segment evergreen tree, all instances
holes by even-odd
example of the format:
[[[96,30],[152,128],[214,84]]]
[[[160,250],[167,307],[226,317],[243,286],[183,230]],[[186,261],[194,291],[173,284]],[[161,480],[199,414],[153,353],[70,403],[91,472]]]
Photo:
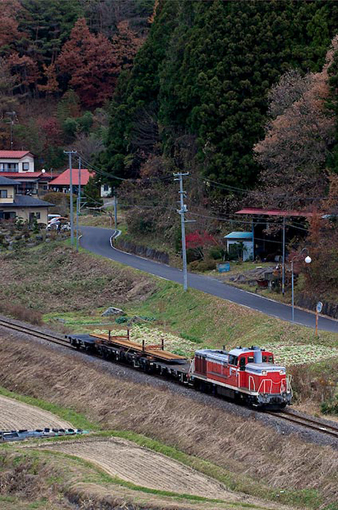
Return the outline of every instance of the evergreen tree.
[[[167,47],[174,29],[177,24],[177,12],[180,4],[180,0],[171,0],[170,2],[162,1],[157,8],[157,14],[147,40],[136,56],[132,72],[128,71],[121,73],[116,93],[110,109],[111,119],[107,140],[107,150],[99,156],[99,164],[110,170],[116,175],[134,176],[138,174],[140,164],[148,155],[138,150],[137,145],[132,146],[135,127],[144,115],[145,109],[150,108],[152,115],[157,123],[158,97],[160,89],[160,83],[159,68],[165,57]]]
[[[81,6],[79,0],[20,0],[22,7],[18,16],[19,28],[22,33],[21,48],[22,52],[29,52],[29,56],[41,64],[49,65],[54,62],[59,53],[62,46],[68,38],[76,20],[84,14]]]
[[[137,55],[132,72],[122,77],[118,95],[110,108],[112,117],[106,152],[102,157],[102,162],[115,172],[125,175],[137,175],[141,164],[149,155],[137,145],[137,122],[150,110],[160,129],[163,152],[173,156],[177,139],[187,133],[197,137],[199,150],[198,155],[201,171],[210,178],[232,185],[247,187],[255,183],[259,168],[253,157],[252,148],[264,135],[264,126],[267,115],[267,95],[270,88],[287,69],[297,66],[303,71],[320,71],[331,37],[338,26],[338,6],[335,2],[318,0],[314,2],[287,0],[232,2],[217,0],[206,2],[183,0],[161,0],[148,39]]]
[[[88,207],[94,208],[98,208],[103,205],[103,201],[100,196],[100,185],[96,177],[90,177],[86,186],[84,187],[83,194],[85,198],[87,208]]]

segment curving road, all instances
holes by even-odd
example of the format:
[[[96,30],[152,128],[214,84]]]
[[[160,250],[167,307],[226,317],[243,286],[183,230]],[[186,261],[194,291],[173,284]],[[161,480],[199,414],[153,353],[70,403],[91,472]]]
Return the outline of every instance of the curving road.
[[[181,270],[159,263],[130,254],[125,253],[111,247],[110,240],[115,231],[110,229],[94,227],[81,227],[82,234],[81,243],[82,247],[92,252],[115,261],[168,280],[173,282],[182,283],[183,279]],[[289,306],[237,288],[223,283],[211,277],[188,273],[188,285],[190,287],[255,310],[274,317],[291,322],[291,307]],[[295,322],[302,325],[314,328],[315,324],[315,314],[295,308]],[[319,329],[327,331],[338,333],[338,321],[325,317],[320,317],[319,322]]]

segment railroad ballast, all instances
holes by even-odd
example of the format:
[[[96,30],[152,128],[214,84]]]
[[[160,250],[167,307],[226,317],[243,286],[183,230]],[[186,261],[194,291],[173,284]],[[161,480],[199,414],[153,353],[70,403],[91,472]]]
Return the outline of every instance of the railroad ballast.
[[[231,398],[262,408],[282,408],[291,403],[292,395],[290,380],[286,373],[285,367],[274,364],[274,358],[273,353],[255,346],[249,347],[238,347],[229,351],[206,349],[197,350],[193,360],[178,355],[164,350],[163,340],[160,345],[151,345],[139,344],[130,340],[128,329],[128,335],[113,336],[109,330],[108,335],[70,335],[66,336],[71,345],[76,348],[112,361],[125,363],[141,369],[148,373],[166,376],[202,391]]]

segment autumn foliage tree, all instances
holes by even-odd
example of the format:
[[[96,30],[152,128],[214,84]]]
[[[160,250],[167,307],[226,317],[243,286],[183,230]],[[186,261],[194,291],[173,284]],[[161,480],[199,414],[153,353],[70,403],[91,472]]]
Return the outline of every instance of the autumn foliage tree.
[[[326,102],[329,96],[328,70],[332,62],[333,56],[337,46],[337,39],[333,39],[333,47],[328,52],[326,62],[321,72],[317,73],[310,73],[302,77],[300,73],[294,71],[286,73],[270,93],[270,112],[272,119],[267,125],[265,138],[254,146],[254,152],[257,160],[263,168],[260,177],[263,194],[256,193],[252,194],[262,205],[278,207],[308,207],[311,202],[311,197],[323,195],[328,182],[325,167],[335,135],[335,120],[326,107]]]
[[[9,52],[13,42],[20,37],[18,27],[17,14],[22,8],[20,4],[17,0],[1,0],[0,32],[0,51],[3,55]]]
[[[87,106],[98,106],[111,96],[115,86],[119,69],[112,45],[106,37],[101,34],[95,35],[90,32],[85,19],[81,18],[76,23],[71,33],[70,39],[66,42],[62,49],[60,56],[56,59],[56,66],[59,80],[63,85],[64,88],[68,86],[72,87],[80,97],[82,103]]]
[[[336,219],[333,217],[324,217],[318,213],[310,219],[309,234],[307,241],[307,245],[312,261],[309,268],[303,268],[305,279],[305,293],[318,300],[322,298],[329,302],[336,303],[338,296],[337,292],[338,286],[338,231]]]

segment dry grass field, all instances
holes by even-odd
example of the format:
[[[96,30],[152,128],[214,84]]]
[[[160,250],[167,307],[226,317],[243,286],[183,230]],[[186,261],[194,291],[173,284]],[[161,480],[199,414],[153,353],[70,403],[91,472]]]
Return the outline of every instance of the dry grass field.
[[[50,444],[40,447],[46,450],[60,452],[70,455],[74,455],[97,464],[111,475],[140,486],[163,491],[201,496],[205,498],[229,501],[240,501],[240,497],[227,491],[223,485],[188,467],[163,455],[159,454],[121,438],[111,438],[102,440],[67,441],[57,444]]]
[[[115,378],[101,370],[90,362],[35,344],[34,352],[30,341],[20,341],[2,336],[0,344],[0,355],[2,362],[0,385],[12,390],[73,409],[99,424],[102,429],[128,430],[143,434],[196,457],[191,467],[199,467],[199,458],[212,463],[214,476],[225,484],[227,488],[258,498],[288,504],[293,508],[325,508],[333,510],[338,498],[338,452],[330,447],[322,447],[306,443],[297,436],[284,436],[253,418],[238,417],[211,406],[206,406],[190,398],[174,394],[166,388],[133,383],[129,381]]]
[[[27,429],[32,430],[38,428],[42,428],[46,427],[53,428],[69,428],[73,427],[70,423],[63,420],[49,412],[0,395],[0,430],[10,430]]]

